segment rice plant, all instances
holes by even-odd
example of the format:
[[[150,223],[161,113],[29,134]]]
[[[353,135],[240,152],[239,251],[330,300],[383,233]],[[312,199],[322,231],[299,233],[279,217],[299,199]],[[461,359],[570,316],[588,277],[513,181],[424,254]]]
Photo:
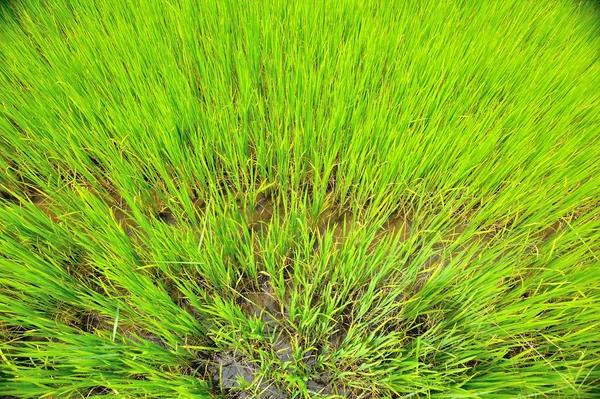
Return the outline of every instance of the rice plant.
[[[556,398],[600,398],[600,7],[593,1],[563,0],[275,1],[225,0],[17,0],[0,2],[0,397],[13,398]]]

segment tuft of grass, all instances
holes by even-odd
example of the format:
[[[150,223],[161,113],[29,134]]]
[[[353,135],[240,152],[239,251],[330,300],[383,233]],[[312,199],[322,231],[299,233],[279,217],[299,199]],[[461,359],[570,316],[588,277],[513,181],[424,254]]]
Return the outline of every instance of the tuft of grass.
[[[531,398],[535,397],[590,398],[600,395],[600,142],[600,11],[595,3],[570,0],[506,1],[331,1],[311,2],[227,0],[69,1],[19,0],[0,4],[0,396],[27,398],[137,397],[142,398]]]

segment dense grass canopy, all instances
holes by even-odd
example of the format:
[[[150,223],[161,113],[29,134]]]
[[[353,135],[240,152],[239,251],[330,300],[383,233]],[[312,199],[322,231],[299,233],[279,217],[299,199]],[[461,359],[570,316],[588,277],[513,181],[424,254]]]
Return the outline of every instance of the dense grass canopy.
[[[132,398],[587,398],[600,397],[600,44],[600,6],[574,0],[269,1],[231,0],[20,0],[0,3],[0,397],[37,398],[127,397]]]

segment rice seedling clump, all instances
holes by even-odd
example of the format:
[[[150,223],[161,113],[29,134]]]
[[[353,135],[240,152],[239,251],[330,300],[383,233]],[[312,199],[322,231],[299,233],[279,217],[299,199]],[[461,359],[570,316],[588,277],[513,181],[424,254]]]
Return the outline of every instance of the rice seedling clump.
[[[0,398],[367,398],[600,398],[600,9],[597,2],[572,0],[307,1],[191,0],[0,0]]]

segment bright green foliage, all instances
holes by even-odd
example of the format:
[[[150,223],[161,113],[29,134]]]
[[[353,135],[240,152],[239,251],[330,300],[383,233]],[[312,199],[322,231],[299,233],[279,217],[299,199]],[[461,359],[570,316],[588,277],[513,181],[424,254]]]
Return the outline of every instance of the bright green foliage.
[[[288,398],[600,398],[600,8],[592,1],[562,0],[282,1],[217,0],[14,0],[0,4],[0,396],[64,398],[104,397],[175,398],[229,397]],[[226,378],[233,357],[249,371]]]

